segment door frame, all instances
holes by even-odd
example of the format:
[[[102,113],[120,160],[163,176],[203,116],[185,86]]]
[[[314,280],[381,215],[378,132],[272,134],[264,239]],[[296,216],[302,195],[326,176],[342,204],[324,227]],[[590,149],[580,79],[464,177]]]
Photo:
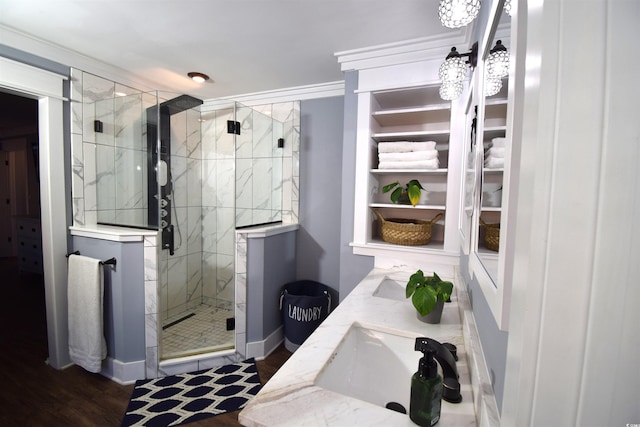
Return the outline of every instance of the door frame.
[[[64,117],[64,82],[69,77],[2,57],[0,57],[0,89],[22,96],[38,99],[39,150],[40,186],[44,280],[49,356],[47,362],[56,369],[61,369],[71,364],[68,349],[67,292],[67,265],[65,256],[67,252],[68,221],[66,197],[68,185],[65,172]]]

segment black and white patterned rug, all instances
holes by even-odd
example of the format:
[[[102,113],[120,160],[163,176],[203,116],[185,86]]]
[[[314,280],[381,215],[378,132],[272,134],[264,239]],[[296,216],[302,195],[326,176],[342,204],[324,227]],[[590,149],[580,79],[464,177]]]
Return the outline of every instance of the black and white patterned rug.
[[[122,426],[145,426],[154,427],[179,425],[243,408],[246,404],[262,388],[254,359],[252,358],[245,361],[205,370],[149,380],[140,380],[136,382],[128,407],[122,422]]]

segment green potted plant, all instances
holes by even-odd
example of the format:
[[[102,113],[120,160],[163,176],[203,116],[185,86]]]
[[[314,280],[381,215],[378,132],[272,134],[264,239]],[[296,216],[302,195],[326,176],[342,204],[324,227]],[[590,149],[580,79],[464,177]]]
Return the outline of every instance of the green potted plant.
[[[384,186],[381,192],[386,193],[392,191],[390,198],[393,203],[409,202],[412,206],[416,206],[421,197],[421,193],[424,189],[418,180],[411,179],[404,187],[397,181]]]
[[[422,270],[417,270],[410,278],[406,286],[406,298],[411,298],[419,319],[427,323],[439,323],[441,318],[444,303],[449,300],[453,290],[453,283],[449,281],[444,281],[434,272],[432,276],[425,276]]]

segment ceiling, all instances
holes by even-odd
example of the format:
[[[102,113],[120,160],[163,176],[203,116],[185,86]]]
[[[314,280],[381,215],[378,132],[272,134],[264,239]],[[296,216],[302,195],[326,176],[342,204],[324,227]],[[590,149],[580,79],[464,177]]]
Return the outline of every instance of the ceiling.
[[[110,0],[0,0],[0,25],[43,40],[127,71],[158,85],[153,89],[167,89],[207,99],[339,81],[344,79],[334,53],[430,36],[451,31],[440,24],[437,16],[438,0]],[[203,72],[212,78],[209,82],[198,85],[186,77],[189,71]]]

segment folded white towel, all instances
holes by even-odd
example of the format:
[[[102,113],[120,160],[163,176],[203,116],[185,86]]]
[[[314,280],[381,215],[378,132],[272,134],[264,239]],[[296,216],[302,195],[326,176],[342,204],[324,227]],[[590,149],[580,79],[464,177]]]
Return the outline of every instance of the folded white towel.
[[[505,147],[492,147],[487,150],[485,158],[490,158],[488,157],[497,158],[504,158],[505,151]]]
[[[107,349],[103,329],[103,280],[102,267],[99,260],[79,255],[70,255],[68,265],[68,287],[67,291],[68,307],[69,351],[72,361],[88,371],[96,373],[101,371],[102,361],[107,355]]]
[[[504,158],[497,158],[493,157],[491,158],[487,158],[484,163],[484,167],[491,169],[496,168],[500,168],[504,167]]]
[[[438,169],[439,166],[439,162],[437,158],[428,160],[406,161],[392,161],[380,162],[378,168],[381,169]]]
[[[391,153],[379,153],[379,161],[407,161],[426,160],[430,160],[438,157],[438,151],[434,149],[435,150],[415,151],[411,152]]]
[[[491,140],[492,146],[493,147],[503,147],[505,146],[506,138],[504,137],[496,137]]]
[[[434,141],[419,142],[403,141],[395,141],[391,142],[380,142],[378,145],[378,153],[394,153],[431,150],[435,149],[436,145]]]

